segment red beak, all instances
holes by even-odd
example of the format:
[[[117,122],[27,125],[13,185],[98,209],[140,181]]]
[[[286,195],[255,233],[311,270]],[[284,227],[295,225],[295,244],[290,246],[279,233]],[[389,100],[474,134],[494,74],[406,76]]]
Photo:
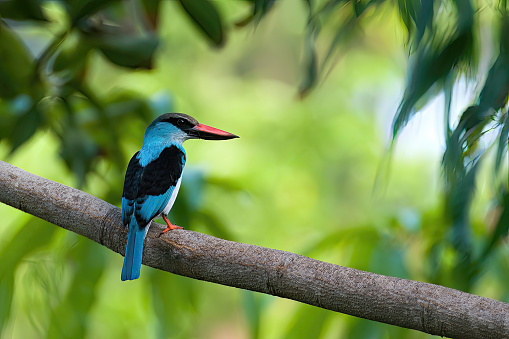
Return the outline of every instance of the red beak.
[[[203,124],[199,124],[188,130],[188,134],[194,137],[202,139],[213,140],[225,140],[229,139],[238,138],[238,136],[228,132],[212,127]]]

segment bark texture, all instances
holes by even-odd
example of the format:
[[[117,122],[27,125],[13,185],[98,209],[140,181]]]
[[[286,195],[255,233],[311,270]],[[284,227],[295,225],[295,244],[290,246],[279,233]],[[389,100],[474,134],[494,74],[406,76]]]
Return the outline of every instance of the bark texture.
[[[164,226],[154,223],[145,239],[143,264],[172,273],[229,286],[246,289],[294,300],[330,310],[441,336],[457,338],[509,338],[509,304],[437,285],[380,275],[319,261],[293,253],[225,240],[187,230],[175,230],[160,236]],[[120,209],[98,198],[84,192],[32,174],[0,161],[0,201],[66,229],[84,236],[114,251],[123,255],[128,232],[121,223]]]

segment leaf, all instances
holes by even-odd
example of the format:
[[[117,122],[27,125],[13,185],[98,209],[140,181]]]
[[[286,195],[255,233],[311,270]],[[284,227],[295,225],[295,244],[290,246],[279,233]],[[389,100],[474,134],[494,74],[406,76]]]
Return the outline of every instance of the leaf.
[[[261,20],[272,8],[276,1],[274,0],[250,0],[253,4],[253,9],[252,13],[243,19],[234,24],[239,27],[243,27],[250,23],[254,19],[256,19],[256,24],[258,24]],[[308,1],[307,0],[309,6],[309,0]]]
[[[504,15],[501,31],[500,52],[496,60],[491,68],[479,98],[479,105],[483,111],[484,115],[491,115],[506,105],[509,89],[509,46],[507,46],[506,38],[509,34],[509,18]]]
[[[201,30],[209,39],[212,42],[217,46],[222,46],[224,42],[224,35],[221,18],[214,5],[210,1],[204,0],[178,0],[186,12],[190,17],[198,26]]]
[[[260,338],[261,315],[263,310],[262,298],[267,297],[262,294],[247,290],[241,290],[242,302],[242,306],[249,325],[250,331],[250,338]]]
[[[8,138],[11,146],[11,153],[17,150],[17,148],[27,141],[35,134],[38,129],[44,125],[45,121],[41,113],[37,108],[35,103],[31,103],[31,108],[25,113],[17,117],[17,118],[11,128],[10,134]]]
[[[151,35],[136,37],[123,35],[121,36],[115,36],[109,35],[107,36],[95,36],[90,39],[90,43],[99,48],[108,59],[113,63],[122,67],[151,69],[153,60],[154,54],[159,43],[159,39],[155,36]]]
[[[12,98],[23,93],[29,93],[32,80],[34,67],[33,59],[27,48],[18,36],[2,22],[0,22],[0,54],[2,58],[0,65],[0,97],[5,98]]]
[[[444,95],[444,132],[445,140],[449,139],[452,133],[450,124],[451,108],[452,99],[454,84],[454,80],[451,74],[446,78],[443,89]]]
[[[469,213],[475,191],[475,184],[482,157],[478,157],[467,171],[462,170],[458,172],[454,181],[450,183],[446,193],[446,215],[450,222],[450,242],[455,251],[456,258],[456,262],[453,268],[453,287],[465,291],[470,290],[474,281],[480,272],[476,268],[476,264],[473,260],[473,253],[474,249],[470,227],[470,220]]]
[[[203,282],[188,278],[153,269],[147,269],[142,273],[144,277],[150,276],[150,289],[151,293],[154,313],[158,320],[156,329],[159,333],[159,338],[170,338],[181,337],[183,324],[189,320],[187,316],[196,312],[198,306],[205,295],[201,295],[203,288]],[[174,311],[178,308],[179,312]]]
[[[203,222],[208,229],[208,233],[216,237],[223,239],[234,241],[235,238],[232,234],[220,219],[215,215],[211,212],[207,211],[190,211],[189,213],[198,218]]]
[[[162,0],[140,0],[141,5],[144,11],[144,13],[151,30],[156,30],[158,26],[158,14],[161,1]]]
[[[0,17],[5,18],[16,20],[33,20],[48,21],[45,17],[42,10],[40,6],[40,1],[36,0],[4,0],[0,2]]]
[[[499,138],[495,160],[494,173],[495,179],[498,175],[500,170],[503,156],[507,153],[508,146],[509,132],[509,114],[505,113],[502,119],[502,129],[498,137]]]
[[[469,0],[456,0],[455,4],[458,11],[458,18],[455,31],[450,37],[437,35],[436,29],[429,34],[430,40],[420,44],[414,56],[409,72],[409,81],[406,86],[404,95],[393,121],[393,141],[399,132],[416,113],[416,105],[422,98],[428,100],[432,97],[424,98],[425,94],[436,84],[442,86],[446,79],[454,73],[454,69],[462,59],[470,62],[473,40],[472,32],[473,18],[473,11]],[[419,20],[420,27],[429,26],[432,19],[430,4],[426,4],[427,8],[421,9],[427,12]],[[408,18],[416,22],[419,10],[415,11],[413,5],[408,8]],[[412,1],[406,1],[402,4],[411,5]],[[440,42],[438,47],[436,41]]]
[[[11,310],[12,302],[14,291],[14,271],[11,268],[3,270],[3,275],[0,275],[0,300],[3,300],[0,304],[0,333],[2,330],[9,319]]]
[[[375,322],[360,318],[352,317],[346,325],[346,332],[350,338],[406,338],[409,336],[402,335],[398,335],[394,333],[388,333],[386,332],[397,330],[406,330],[395,326],[391,326],[387,324]]]
[[[471,48],[472,40],[471,31],[466,31],[449,40],[443,49],[436,50],[429,47],[421,47],[419,51],[415,57],[415,61],[410,71],[410,80],[405,89],[404,95],[397,112],[393,121],[393,140],[400,131],[416,113],[414,107],[417,103],[430,89],[433,85],[439,81],[445,82],[447,77],[466,52]]]
[[[254,3],[255,3],[253,17],[257,19],[256,23],[258,24],[263,17],[268,13],[273,6],[275,2],[275,0],[255,0]]]
[[[299,88],[299,96],[303,99],[316,84],[318,80],[318,70],[316,53],[314,45],[314,38],[312,32],[308,32],[305,43],[305,48],[304,46],[306,62],[305,70],[305,74]]]
[[[77,186],[80,187],[84,184],[86,175],[91,169],[92,163],[98,153],[98,146],[95,142],[84,129],[80,128],[73,123],[65,122],[64,121],[62,134],[61,136],[62,140],[61,144],[60,155],[66,163],[78,180]]]
[[[488,241],[485,245],[481,255],[478,261],[478,266],[482,266],[490,255],[496,246],[503,238],[507,237],[509,230],[509,192],[506,192],[503,198],[503,202],[501,206],[498,206],[503,209],[500,218],[499,218],[494,230],[490,237]]]
[[[65,0],[67,10],[71,19],[72,25],[74,26],[81,20],[92,15],[109,6],[115,2],[120,2],[120,0]]]
[[[373,5],[377,4],[377,2],[380,4],[384,2],[384,0],[359,0],[353,2],[354,16],[358,19],[365,11],[367,9]]]
[[[475,181],[480,162],[478,160],[473,167],[462,177],[458,178],[455,184],[451,188],[447,194],[446,201],[447,212],[446,213],[452,222],[453,226],[453,244],[457,244],[460,247],[464,248],[470,244],[470,240],[466,238],[468,235],[466,232],[467,228],[468,214],[475,190]]]
[[[95,303],[97,294],[100,287],[98,283],[104,269],[107,250],[100,245],[88,239],[80,238],[72,248],[68,255],[67,259],[72,263],[68,266],[73,268],[69,289],[67,293],[60,303],[54,307],[50,313],[50,321],[47,336],[49,338],[63,338],[65,337],[78,339],[87,337],[86,332],[92,308]]]
[[[331,312],[317,307],[306,305],[299,305],[299,310],[292,320],[292,323],[290,327],[286,332],[283,337],[288,339],[295,338],[319,338],[322,333],[325,322],[327,321],[332,314]]]
[[[507,96],[509,89],[509,63],[506,56],[500,54],[499,56],[490,70],[484,86],[480,96],[480,104],[485,115],[492,114],[496,111],[505,106],[507,102]]]
[[[412,18],[411,11],[410,13],[411,7],[407,6],[407,3],[411,3],[408,1],[402,0],[398,0],[397,2],[400,15],[407,30],[409,39],[412,35],[414,30],[415,24],[415,23]]]
[[[426,28],[431,32],[433,26],[434,4],[434,0],[422,0],[420,8],[417,16],[416,25],[417,30],[415,39],[414,43],[416,48],[419,45],[424,35]]]
[[[90,44],[81,35],[78,31],[75,31],[66,38],[56,53],[56,56],[52,65],[52,71],[61,78],[61,80],[64,84],[70,82],[75,82],[74,86],[77,86],[83,82],[86,74],[88,55],[91,48]]]
[[[2,258],[2,265],[0,265],[0,300],[3,300],[0,304],[0,332],[8,320],[10,314],[12,299],[14,291],[14,275],[17,267],[21,262],[23,258],[30,254],[47,245],[52,238],[55,227],[42,220],[31,217],[7,245],[0,251],[0,258]]]

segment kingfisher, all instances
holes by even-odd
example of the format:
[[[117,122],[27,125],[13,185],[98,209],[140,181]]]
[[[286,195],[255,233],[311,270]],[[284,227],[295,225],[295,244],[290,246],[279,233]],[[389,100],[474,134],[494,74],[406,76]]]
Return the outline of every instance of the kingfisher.
[[[121,281],[139,279],[142,261],[143,243],[153,219],[162,217],[167,226],[163,233],[176,229],[182,229],[182,227],[173,224],[166,218],[174,203],[180,187],[184,167],[186,160],[186,153],[183,147],[183,142],[189,139],[224,140],[238,138],[238,136],[216,128],[201,124],[191,116],[181,113],[166,113],[156,118],[148,127],[145,132],[142,148],[133,155],[127,167],[123,189],[121,212],[124,226],[128,228],[128,236],[121,276]]]

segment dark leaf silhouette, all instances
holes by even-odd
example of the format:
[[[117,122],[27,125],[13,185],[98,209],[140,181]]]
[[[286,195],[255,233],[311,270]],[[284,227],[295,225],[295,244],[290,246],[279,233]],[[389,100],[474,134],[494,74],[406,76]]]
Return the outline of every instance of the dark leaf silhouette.
[[[119,0],[66,0],[65,2],[72,24],[75,25],[81,20],[85,19],[90,16],[107,7],[113,3],[121,1]]]
[[[241,27],[245,26],[250,23],[254,20],[256,25],[260,22],[263,17],[271,10],[276,1],[274,0],[251,0],[253,8],[252,13],[243,19],[235,23],[237,26]]]
[[[27,48],[18,36],[2,22],[0,22],[0,51],[2,58],[0,65],[0,97],[8,99],[11,99],[18,95],[23,93],[27,94],[30,93],[30,87],[34,74],[33,60]]]
[[[47,21],[40,6],[40,1],[36,0],[5,0],[0,2],[0,17],[17,20],[30,20]]]
[[[195,23],[214,45],[219,46],[223,44],[225,39],[222,25],[222,21],[219,13],[212,2],[205,0],[178,0],[186,12]]]

